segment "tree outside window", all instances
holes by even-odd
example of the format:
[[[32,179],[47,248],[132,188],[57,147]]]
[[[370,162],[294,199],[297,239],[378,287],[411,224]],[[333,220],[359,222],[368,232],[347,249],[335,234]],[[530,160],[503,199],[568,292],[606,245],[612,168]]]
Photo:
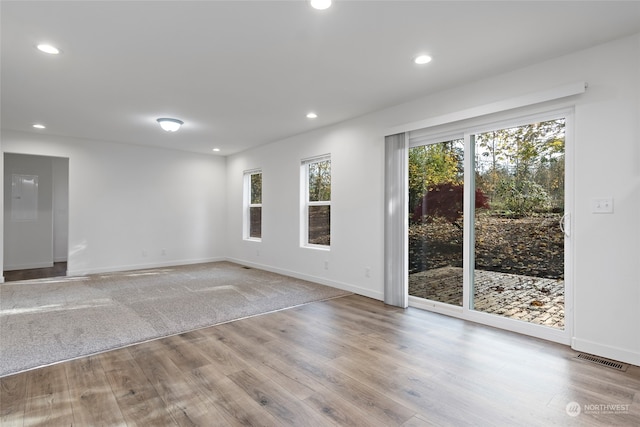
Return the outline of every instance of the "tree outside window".
[[[245,214],[245,222],[244,226],[245,232],[245,238],[254,239],[261,239],[262,235],[262,171],[250,171],[245,173],[245,203],[246,207]]]
[[[304,174],[306,180],[305,215],[306,229],[305,244],[312,245],[330,246],[330,222],[331,200],[331,161],[329,156],[307,160],[303,162]]]

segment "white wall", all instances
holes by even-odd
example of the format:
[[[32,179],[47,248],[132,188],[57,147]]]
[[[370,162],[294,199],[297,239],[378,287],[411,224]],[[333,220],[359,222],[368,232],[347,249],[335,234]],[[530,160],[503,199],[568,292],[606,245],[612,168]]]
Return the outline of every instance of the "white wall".
[[[69,248],[68,271],[70,275],[200,262],[223,259],[224,255],[226,213],[225,209],[226,179],[224,158],[146,147],[8,131],[2,131],[2,148],[5,153],[33,154],[69,158]]]
[[[68,254],[68,189],[69,185],[68,178],[68,159],[53,157],[52,159],[53,175],[53,210],[54,214],[53,221],[53,254],[54,262],[66,262]]]
[[[383,147],[385,134],[398,126],[580,81],[589,82],[588,92],[570,100],[548,104],[548,108],[575,105],[574,213],[574,348],[640,365],[640,216],[640,34],[440,93],[343,123],[291,138],[229,157],[227,162],[228,186],[228,256],[233,260],[329,284],[381,299],[383,286]],[[332,245],[329,253],[299,247],[299,163],[301,158],[328,152],[332,153]],[[242,241],[242,170],[259,167],[263,169],[263,242]],[[614,215],[593,215],[590,204],[593,197],[614,197]],[[365,278],[364,268],[371,266],[371,278]],[[322,267],[325,260],[329,260],[329,270]]]
[[[228,158],[228,227],[230,234],[227,250],[229,258],[271,270],[335,286],[377,298],[382,298],[382,237],[381,232],[383,195],[382,190],[383,145],[371,143],[377,133],[359,125],[345,125],[331,130],[314,132]],[[331,153],[332,169],[332,198],[331,251],[326,251],[300,247],[300,171],[301,159]],[[262,242],[242,241],[242,192],[243,170],[262,168],[263,179]],[[370,268],[370,277],[365,277],[365,268]],[[328,269],[324,268],[328,260]]]
[[[12,270],[51,267],[53,263],[53,171],[51,158],[39,156],[30,156],[9,154],[4,155],[4,205],[6,209],[4,227],[4,270]],[[22,200],[28,199],[27,194],[22,194],[20,198],[15,198],[12,190],[13,184],[12,178],[15,174],[33,176],[37,177],[37,189],[34,197],[37,203],[34,207],[33,217],[28,219],[14,218],[14,211],[21,215],[20,209],[16,210]]]
[[[4,270],[4,197],[0,197],[0,222],[3,224],[0,227],[0,283],[4,283],[5,279],[3,274]],[[4,153],[2,145],[2,139],[0,136],[0,165],[4,168]],[[0,174],[0,188],[4,188],[4,170]]]

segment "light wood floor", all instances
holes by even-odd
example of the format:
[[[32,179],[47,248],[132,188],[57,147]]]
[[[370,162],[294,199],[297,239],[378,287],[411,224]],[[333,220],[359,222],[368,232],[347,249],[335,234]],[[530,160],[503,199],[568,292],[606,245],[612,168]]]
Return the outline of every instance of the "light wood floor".
[[[571,348],[415,309],[400,310],[361,296],[348,296],[233,322],[1,378],[0,425],[5,426],[39,425],[56,426],[113,426],[118,425],[161,426],[238,426],[323,426],[327,425],[382,426],[463,426],[640,425],[640,367],[630,366],[626,373],[575,359]],[[582,412],[573,418],[565,410],[570,402],[577,402]]]

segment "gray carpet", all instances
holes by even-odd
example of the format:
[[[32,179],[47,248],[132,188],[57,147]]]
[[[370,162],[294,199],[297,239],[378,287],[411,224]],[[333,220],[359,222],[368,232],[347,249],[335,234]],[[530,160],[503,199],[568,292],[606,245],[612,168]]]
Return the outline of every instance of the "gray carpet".
[[[52,363],[92,354],[140,342],[302,304],[350,294],[345,291],[256,269],[250,269],[228,262],[203,264],[73,278],[59,278],[5,283],[0,285],[0,377]]]

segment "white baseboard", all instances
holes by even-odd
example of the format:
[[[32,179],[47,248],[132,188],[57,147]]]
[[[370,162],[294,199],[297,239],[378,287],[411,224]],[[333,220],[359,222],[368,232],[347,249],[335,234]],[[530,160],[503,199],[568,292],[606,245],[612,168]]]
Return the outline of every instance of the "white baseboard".
[[[285,269],[277,268],[267,265],[250,262],[243,260],[227,257],[227,261],[246,266],[271,272],[291,277],[332,287],[382,301],[384,297],[382,292],[373,291],[350,284],[336,281],[320,277],[305,274],[298,272]]]
[[[4,276],[0,276],[0,283],[5,283],[5,279]]]
[[[10,265],[4,265],[4,271],[25,270],[29,269],[46,268],[53,267],[53,262],[39,262],[35,263],[30,263]]]
[[[587,353],[617,361],[632,364],[640,367],[640,353],[626,349],[622,349],[617,347],[605,345],[573,337],[571,346],[574,350]]]
[[[96,268],[86,269],[67,269],[67,276],[83,276],[93,274],[109,273],[116,272],[138,270],[154,268],[172,267],[176,266],[198,264],[203,263],[225,261],[225,257],[212,257],[214,258],[182,260],[176,260],[160,262],[156,262],[141,264],[131,264]]]

